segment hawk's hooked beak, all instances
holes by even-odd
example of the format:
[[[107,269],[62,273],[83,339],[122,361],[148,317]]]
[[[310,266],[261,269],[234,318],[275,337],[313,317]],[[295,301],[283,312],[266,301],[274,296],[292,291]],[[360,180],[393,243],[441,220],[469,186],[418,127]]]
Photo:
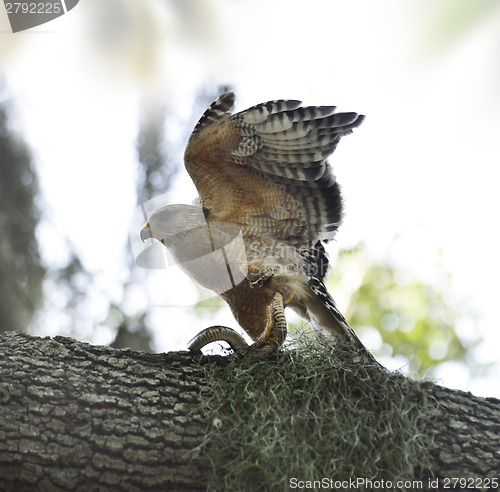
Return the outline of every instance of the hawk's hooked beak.
[[[140,237],[142,241],[143,242],[144,242],[148,239],[152,239],[153,238],[149,222],[146,222],[142,228],[140,232]]]

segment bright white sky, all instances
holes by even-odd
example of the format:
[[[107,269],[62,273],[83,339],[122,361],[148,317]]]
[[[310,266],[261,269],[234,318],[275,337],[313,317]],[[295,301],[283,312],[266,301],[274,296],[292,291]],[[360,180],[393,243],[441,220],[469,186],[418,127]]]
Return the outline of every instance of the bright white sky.
[[[67,254],[61,231],[76,245],[87,269],[94,272],[100,290],[120,300],[122,283],[127,277],[124,255],[135,207],[136,140],[139,100],[164,101],[179,115],[179,130],[191,117],[195,91],[207,85],[230,84],[237,90],[237,110],[270,99],[289,97],[368,115],[364,125],[341,143],[331,162],[345,193],[347,217],[337,238],[339,247],[353,246],[362,240],[374,257],[390,257],[431,283],[435,270],[443,264],[452,274],[456,295],[476,310],[484,342],[475,356],[485,362],[499,361],[498,303],[500,268],[497,216],[500,206],[498,183],[500,156],[500,64],[498,60],[498,11],[478,24],[453,43],[435,46],[431,40],[439,14],[452,0],[310,1],[268,0],[224,0],[169,2],[162,0],[81,0],[77,7],[62,18],[24,33],[8,34],[0,5],[0,46],[1,66],[18,107],[18,124],[35,153],[40,182],[50,221],[40,227],[39,236],[46,261],[58,264]],[[123,307],[130,312],[149,301],[151,317],[158,328],[156,346],[158,350],[184,349],[188,339],[207,325],[206,317],[193,319],[189,307],[153,307],[160,301],[150,298],[155,286],[162,285],[171,303],[188,306],[197,294],[189,280],[179,279],[183,288],[167,289],[175,273],[151,273],[150,285],[138,285]],[[451,365],[440,375],[447,386],[473,390],[477,394],[500,396],[499,371],[484,379],[469,381],[467,370]],[[186,203],[195,196],[186,174],[182,172],[174,188]],[[160,328],[173,321],[193,329],[177,337]],[[236,326],[230,314],[221,312],[211,321]],[[97,294],[93,316],[104,316],[105,304],[99,303]],[[186,138],[180,132],[169,137],[183,147]],[[111,333],[103,333],[96,343],[108,343]],[[461,0],[462,5],[477,1]]]

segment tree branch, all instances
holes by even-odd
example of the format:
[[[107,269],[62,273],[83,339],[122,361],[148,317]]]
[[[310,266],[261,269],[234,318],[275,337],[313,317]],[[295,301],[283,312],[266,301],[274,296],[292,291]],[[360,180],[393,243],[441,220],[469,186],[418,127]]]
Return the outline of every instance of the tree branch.
[[[405,480],[422,480],[423,488],[437,490],[445,486],[444,479],[454,477],[475,480],[497,479],[500,475],[500,401],[451,390],[426,382],[416,382],[397,374],[388,373],[376,366],[367,366],[352,352],[334,349],[334,358],[340,367],[334,375],[326,362],[323,369],[313,368],[313,375],[303,376],[304,367],[309,367],[315,355],[297,351],[271,360],[261,360],[238,357],[197,357],[187,353],[147,354],[90,345],[63,337],[39,338],[9,331],[0,337],[0,481],[4,490],[132,490],[161,490],[194,491],[227,486],[227,469],[237,470],[236,462],[251,449],[250,439],[237,437],[246,429],[229,425],[238,413],[246,420],[253,419],[244,413],[256,407],[260,430],[278,424],[279,436],[291,432],[286,451],[289,469],[277,459],[268,465],[258,455],[251,458],[252,469],[258,476],[267,474],[265,466],[281,469],[283,491],[295,472],[293,457],[302,446],[305,450],[309,433],[320,432],[314,442],[319,456],[330,442],[344,440],[351,454],[336,456],[328,450],[328,468],[315,470],[327,475],[294,477],[301,480],[335,477],[337,462],[359,461],[354,453],[371,440],[372,449],[379,448],[385,429],[391,429],[388,448],[404,435],[406,440],[424,443],[418,450],[420,463]],[[371,437],[347,438],[354,431],[344,421],[340,428],[343,435],[331,435],[333,422],[342,419],[344,405],[348,408],[355,426],[368,428]],[[370,466],[370,455],[361,463],[348,463],[356,477],[344,476],[344,480],[363,477],[362,472]],[[408,408],[408,421],[415,424],[411,432],[393,425],[395,421],[407,422],[399,408]],[[322,378],[327,381],[329,390],[307,386]],[[278,386],[284,387],[290,397],[273,399],[278,393]],[[245,372],[249,382],[242,387],[239,372]],[[381,383],[395,392],[381,394]],[[323,399],[328,401],[327,410],[316,405]],[[438,489],[428,480],[441,479]],[[257,440],[257,451],[266,447]],[[375,461],[384,462],[383,452]],[[499,487],[490,481],[490,490]],[[403,403],[394,402],[398,394]]]
[[[203,417],[195,410],[199,407],[199,386],[203,378],[203,369],[186,354],[176,353],[153,355],[90,345],[61,337],[42,339],[8,331],[0,340],[0,400],[2,417],[0,421],[0,476],[4,485],[11,484],[10,489],[51,490],[95,490],[206,490],[206,466],[202,466],[198,450],[204,435]]]

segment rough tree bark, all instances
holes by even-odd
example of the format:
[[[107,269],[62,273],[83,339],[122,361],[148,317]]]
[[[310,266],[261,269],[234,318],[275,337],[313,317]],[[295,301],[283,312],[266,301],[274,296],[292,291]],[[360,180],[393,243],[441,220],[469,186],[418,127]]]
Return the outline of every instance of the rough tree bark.
[[[203,364],[216,364],[218,359],[194,357],[187,353],[147,354],[90,345],[66,338],[38,338],[19,333],[8,332],[0,336],[0,490],[55,490],[153,490],[200,491],[206,489],[208,465],[203,444],[208,422],[200,407],[201,392],[207,384]],[[436,478],[455,477],[500,478],[500,401],[492,398],[480,398],[464,392],[450,390],[425,381],[421,387],[436,403],[433,419],[427,429],[431,470],[421,471],[425,476],[411,478]],[[498,489],[498,483],[489,482],[489,490]],[[445,488],[442,480],[436,490]]]

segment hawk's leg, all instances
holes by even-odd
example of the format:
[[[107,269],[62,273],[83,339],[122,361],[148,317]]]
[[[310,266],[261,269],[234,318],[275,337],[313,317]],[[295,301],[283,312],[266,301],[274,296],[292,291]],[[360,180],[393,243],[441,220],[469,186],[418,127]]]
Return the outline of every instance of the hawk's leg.
[[[291,299],[285,303],[282,293],[278,291],[274,294],[271,306],[271,318],[264,332],[262,333],[254,344],[249,346],[244,338],[234,330],[228,327],[220,326],[214,326],[204,329],[199,333],[189,342],[188,349],[192,352],[201,352],[201,349],[210,343],[217,341],[224,341],[229,344],[232,350],[236,353],[241,354],[254,353],[257,355],[260,353],[264,354],[268,353],[269,349],[273,350],[277,348],[284,342],[287,332],[287,325],[284,313],[284,309],[286,305]]]
[[[258,348],[267,345],[279,346],[284,342],[287,332],[287,325],[284,313],[284,308],[291,300],[291,298],[285,302],[282,293],[278,291],[274,294],[271,306],[271,318],[265,330],[258,338],[255,344]],[[260,288],[277,273],[279,267],[273,267],[269,269],[261,276],[255,280],[249,282],[251,288]]]
[[[260,277],[253,281],[249,281],[249,284],[251,288],[258,288],[262,287],[265,282],[274,276],[278,269],[277,267],[273,267],[268,270]]]
[[[192,352],[201,352],[201,349],[210,343],[217,341],[224,341],[229,344],[231,348],[235,353],[244,354],[249,352],[254,353],[267,353],[269,349],[273,350],[280,346],[285,340],[287,332],[287,325],[284,310],[285,306],[291,301],[291,297],[285,303],[282,293],[278,291],[274,294],[271,306],[271,318],[266,328],[254,344],[248,345],[244,338],[234,330],[230,328],[222,326],[214,326],[204,329],[189,342],[188,349]],[[254,281],[249,281],[250,288],[259,288],[263,286],[266,281],[273,277],[278,269],[276,266],[268,270],[261,276]]]
[[[290,302],[291,298],[286,302],[284,301],[282,293],[278,291],[274,294],[271,306],[271,319],[267,327],[257,340],[256,345],[260,347],[262,346],[271,344],[277,346],[281,345],[285,340],[287,332],[287,325],[284,310],[285,306]]]

